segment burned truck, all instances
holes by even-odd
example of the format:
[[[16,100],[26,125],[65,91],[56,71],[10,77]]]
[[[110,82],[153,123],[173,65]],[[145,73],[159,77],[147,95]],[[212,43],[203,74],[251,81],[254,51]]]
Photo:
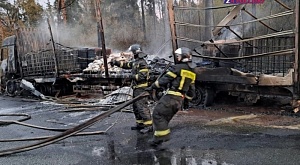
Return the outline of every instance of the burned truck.
[[[193,106],[205,106],[214,103],[214,97],[220,93],[224,93],[236,97],[240,100],[250,103],[255,103],[263,97],[289,98],[294,104],[300,97],[299,66],[299,1],[291,1],[285,4],[278,1],[264,2],[263,7],[257,5],[245,4],[227,5],[202,8],[188,6],[188,4],[175,4],[172,0],[168,0],[168,7],[172,39],[172,44],[173,50],[179,47],[188,47],[194,50],[193,54],[195,61],[198,65],[196,69],[197,74],[196,89],[197,96],[192,101]],[[256,11],[268,6],[267,2],[279,8],[269,16],[268,10]],[[216,13],[219,12],[218,17],[222,16],[221,10],[226,10],[227,14],[223,15],[222,19],[214,20],[217,24],[206,20],[213,20]]]
[[[20,28],[15,35],[5,38],[2,43],[1,50],[1,59],[0,57],[1,65],[1,89],[10,95],[15,95],[23,91],[20,87],[21,80],[25,80],[33,84],[34,87],[43,94],[52,96],[56,94],[66,95],[67,94],[73,93],[73,86],[75,83],[68,77],[72,74],[81,73],[83,69],[87,67],[89,63],[93,61],[97,56],[101,56],[101,48],[93,47],[68,47],[54,42],[51,34],[41,30],[30,28]],[[106,51],[110,54],[110,49]]]
[[[48,96],[52,96],[74,94],[91,94],[104,95],[108,94],[122,86],[131,86],[130,70],[123,69],[116,67],[112,67],[108,65],[108,75],[105,75],[104,60],[101,48],[95,47],[70,47],[54,42],[50,34],[48,34],[41,30],[30,28],[22,28],[17,31],[16,35],[5,38],[2,43],[0,60],[1,62],[1,89],[11,96],[19,94],[23,91],[22,84],[25,81],[32,84],[33,87],[42,94]],[[124,52],[118,53],[112,53],[112,49],[106,49],[106,57],[109,62],[113,58],[116,60],[130,60],[131,53]],[[153,73],[158,76],[160,73],[160,69],[163,69],[164,63],[162,61],[162,65],[156,61],[152,66],[152,70],[158,71]]]

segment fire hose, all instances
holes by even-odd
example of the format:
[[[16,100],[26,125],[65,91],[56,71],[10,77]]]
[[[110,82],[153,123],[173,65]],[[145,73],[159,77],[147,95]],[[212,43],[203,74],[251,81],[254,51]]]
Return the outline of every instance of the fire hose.
[[[116,112],[129,105],[145,97],[149,96],[149,92],[143,92],[143,93],[134,98],[123,103],[107,111],[106,112],[96,116],[85,122],[67,130],[55,136],[50,137],[40,142],[39,142],[29,145],[15,148],[3,150],[0,151],[0,156],[10,155],[11,154],[23,152],[43,147],[56,142],[60,141],[78,133],[88,128],[93,125],[97,122],[104,119],[105,118]]]

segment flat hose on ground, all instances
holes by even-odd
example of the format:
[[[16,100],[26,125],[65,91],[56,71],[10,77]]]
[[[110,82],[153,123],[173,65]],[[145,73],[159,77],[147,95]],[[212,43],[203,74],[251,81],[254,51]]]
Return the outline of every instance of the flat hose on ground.
[[[11,154],[23,152],[35,149],[40,148],[67,138],[93,125],[97,122],[109,116],[114,113],[131,104],[145,97],[149,96],[149,93],[147,92],[143,92],[143,93],[132,99],[119,105],[120,106],[115,107],[108,111],[106,111],[106,112],[96,116],[89,120],[77,126],[67,130],[66,131],[62,133],[42,141],[37,143],[21,147],[13,148],[0,151],[0,156],[10,155]]]

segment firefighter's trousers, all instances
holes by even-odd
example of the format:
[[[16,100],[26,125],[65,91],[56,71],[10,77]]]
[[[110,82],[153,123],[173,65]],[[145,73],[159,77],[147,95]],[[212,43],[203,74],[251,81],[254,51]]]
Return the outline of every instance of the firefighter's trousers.
[[[150,112],[150,108],[148,106],[148,98],[146,97],[144,98],[139,100],[133,103],[133,111],[136,119],[136,123],[139,125],[152,126],[152,121]],[[144,88],[134,88],[133,91],[133,97],[135,97],[139,95],[144,92],[145,92]]]
[[[154,134],[154,139],[161,140],[168,140],[163,138],[167,137],[169,138],[170,130],[169,126],[168,126],[170,121],[173,117],[181,108],[183,100],[183,97],[179,96],[172,95],[166,94],[168,95],[164,95],[158,102],[153,111],[153,116],[152,114],[153,122],[153,126],[155,131]]]

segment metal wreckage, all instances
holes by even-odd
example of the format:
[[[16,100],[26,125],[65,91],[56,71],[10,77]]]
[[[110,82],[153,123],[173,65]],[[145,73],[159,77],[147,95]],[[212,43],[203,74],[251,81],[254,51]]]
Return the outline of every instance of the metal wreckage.
[[[213,103],[215,95],[221,92],[226,92],[246,102],[255,103],[262,97],[266,96],[291,97],[293,107],[297,110],[300,91],[299,56],[299,1],[295,1],[295,8],[293,9],[276,0],[286,11],[261,18],[256,17],[248,11],[246,4],[218,7],[223,8],[233,7],[229,13],[212,29],[213,38],[208,41],[200,41],[195,38],[200,38],[194,32],[192,37],[185,36],[187,28],[181,28],[181,26],[195,27],[200,28],[205,26],[185,20],[186,12],[200,12],[192,7],[183,7],[175,6],[172,0],[167,0],[168,6],[173,50],[189,43],[197,43],[194,47],[194,57],[198,57],[196,71],[197,75],[196,86],[196,95],[191,104],[195,106],[207,106]],[[1,51],[2,68],[4,72],[1,79],[2,89],[10,95],[16,95],[26,88],[33,93],[42,98],[59,92],[63,95],[72,92],[80,93],[91,92],[101,92],[108,95],[113,90],[125,86],[130,86],[130,70],[115,70],[107,66],[100,58],[102,49],[98,48],[69,48],[54,42],[52,36],[39,31],[24,29],[19,29],[17,34],[4,40]],[[149,93],[143,93],[142,95],[122,103],[110,110],[58,135],[35,144],[19,148],[0,151],[0,156],[29,150],[41,147],[66,138],[79,132],[92,125],[96,122],[129,105],[133,102],[143,97],[147,97]],[[256,22],[274,33],[255,35],[245,38],[234,30],[234,26],[252,23]],[[288,29],[277,30],[264,23],[263,20],[277,19],[282,17],[295,18],[295,27]],[[165,71],[169,62],[163,59],[156,59],[157,61],[150,62],[151,68],[158,77]],[[242,11],[254,19],[251,21],[232,24]],[[229,32],[235,35],[235,39],[216,39],[221,35]],[[103,58],[116,58],[105,55]],[[117,58],[124,58],[121,54]],[[26,81],[33,85],[26,85]],[[219,9],[216,7],[209,10]]]
[[[192,20],[185,16],[186,11],[199,16],[200,9],[196,10],[192,7],[182,7],[176,6],[169,0],[168,5],[173,49],[193,43],[194,47],[194,58],[197,65],[196,96],[191,103],[192,106],[207,106],[213,103],[216,95],[221,92],[226,92],[230,95],[237,96],[239,100],[255,104],[261,97],[272,96],[288,97],[292,100],[292,104],[296,107],[300,91],[299,84],[298,46],[298,33],[293,30],[299,28],[298,22],[297,7],[293,10],[282,3],[280,4],[286,11],[262,18],[258,18],[248,11],[249,5],[243,4],[221,7],[219,8],[233,8],[212,30],[213,38],[207,41],[201,41],[190,37],[188,29],[206,27],[200,24],[184,23]],[[49,34],[36,29],[18,29],[16,35],[5,39],[2,44],[1,57],[3,72],[1,78],[1,89],[10,95],[19,94],[23,89],[20,84],[24,87],[24,82],[27,81],[33,84],[32,86],[43,95],[64,95],[72,93],[101,93],[105,95],[123,86],[130,86],[130,71],[118,68],[111,68],[106,62],[112,58],[120,60],[130,60],[130,55],[126,53],[112,54],[110,49],[106,49],[106,55],[102,57],[102,48],[67,47],[53,41],[52,33]],[[248,34],[246,39],[240,32],[236,32],[235,27],[241,25],[248,25],[252,23],[258,23],[267,29],[267,34],[253,35],[259,33]],[[295,19],[295,27],[288,29],[276,30],[262,21],[271,19],[275,23],[286,18]],[[157,61],[149,61],[153,73],[158,77],[169,62],[158,57]],[[237,22],[237,17],[243,13],[251,16],[253,20],[246,22]],[[201,38],[200,33],[193,33],[192,37]],[[230,34],[234,38],[225,39]],[[28,88],[34,93],[34,88]],[[209,10],[220,9],[216,7]]]
[[[29,28],[19,28],[16,35],[4,39],[1,49],[1,88],[2,92],[10,96],[34,94],[33,95],[43,100],[59,103],[64,102],[57,97],[64,96],[74,93],[81,94],[95,94],[105,96],[101,100],[92,105],[81,104],[81,107],[96,107],[97,109],[105,107],[112,108],[73,128],[65,130],[60,134],[46,139],[34,144],[0,151],[0,156],[3,156],[31,150],[45,146],[75,135],[81,135],[80,132],[118,111],[129,106],[134,102],[144,97],[149,97],[148,92],[144,92],[136,98],[132,98],[131,81],[131,71],[106,65],[103,58],[128,61],[132,58],[130,53],[123,52],[115,54],[111,54],[111,49],[106,49],[107,55],[103,57],[101,48],[67,47],[54,42],[51,30],[49,35],[41,30]],[[153,75],[158,77],[171,64],[164,59],[156,58],[149,62]],[[1,124],[11,124],[10,121],[1,120]],[[66,111],[81,108],[77,105],[76,108],[69,107]],[[99,134],[99,132],[88,133],[84,132],[82,135],[95,134]],[[24,120],[30,119],[26,115]],[[68,100],[66,104],[72,104]],[[10,114],[14,116],[17,114]]]
[[[53,101],[57,103],[62,103],[62,100],[56,100],[58,95],[64,96],[72,93],[105,95],[100,102],[96,102],[93,106],[97,108],[106,106],[110,109],[96,116],[73,128],[64,130],[60,129],[63,133],[45,139],[35,144],[0,151],[0,156],[3,156],[35,149],[54,143],[74,135],[81,135],[80,132],[118,111],[127,107],[141,98],[150,96],[147,91],[132,99],[131,80],[131,71],[109,66],[105,66],[101,48],[73,48],[64,46],[53,41],[52,34],[49,36],[39,29],[18,29],[17,35],[6,38],[2,43],[1,56],[1,66],[2,70],[1,81],[1,85],[2,91],[10,96],[21,95],[25,92],[25,94],[32,94],[43,100],[49,101]],[[164,59],[156,58],[149,62],[153,75],[159,77],[166,69],[171,64]],[[111,50],[107,49],[108,54],[104,58],[127,61],[133,57],[130,53],[123,52],[115,54],[111,54]],[[82,135],[97,134],[102,132],[83,132]],[[2,124],[11,124],[11,121],[0,120]],[[65,111],[77,109],[78,111],[79,105],[74,108],[70,107]],[[90,105],[81,104],[81,107],[93,107]],[[26,115],[24,120],[29,119]],[[108,76],[104,71],[108,71]],[[68,104],[72,103],[67,100]]]
[[[58,43],[54,43],[53,38],[45,33],[38,29],[26,28],[19,28],[16,35],[4,39],[1,50],[1,71],[1,91],[11,96],[19,95],[26,90],[43,99],[47,96],[62,96],[74,93],[81,94],[86,94],[90,93],[106,95],[121,87],[130,86],[131,80],[131,71],[107,65],[106,70],[102,54],[102,49],[97,47],[67,47]],[[156,58],[149,62],[153,74],[158,76],[167,64],[165,59]],[[131,53],[124,52],[111,54],[111,49],[106,49],[106,58],[110,61],[111,59],[127,61],[132,58]],[[107,71],[108,75],[104,72]]]

